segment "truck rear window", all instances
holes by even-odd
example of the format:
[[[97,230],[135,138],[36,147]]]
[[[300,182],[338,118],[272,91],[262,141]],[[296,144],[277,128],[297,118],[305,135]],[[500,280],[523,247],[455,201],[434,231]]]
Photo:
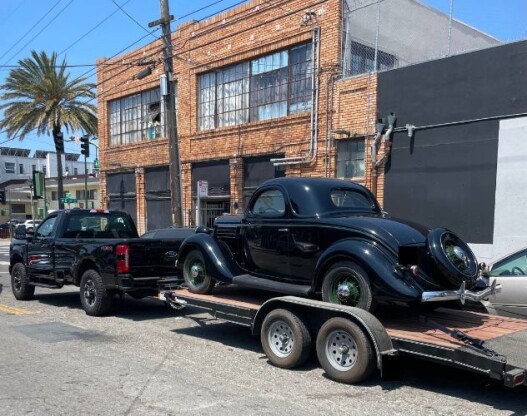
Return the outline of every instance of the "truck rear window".
[[[66,238],[126,238],[137,237],[137,233],[135,227],[131,222],[128,216],[120,213],[88,213],[84,215],[77,214],[69,216],[63,237]]]

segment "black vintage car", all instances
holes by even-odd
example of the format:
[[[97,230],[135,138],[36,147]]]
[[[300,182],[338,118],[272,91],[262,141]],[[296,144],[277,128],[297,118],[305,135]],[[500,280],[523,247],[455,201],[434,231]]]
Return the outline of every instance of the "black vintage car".
[[[182,269],[185,281],[190,291],[197,293],[209,293],[217,282],[228,283],[299,296],[322,296],[323,300],[372,310],[378,301],[416,303],[436,301],[478,300],[489,295],[495,288],[486,287],[477,292],[471,291],[476,285],[479,269],[475,256],[467,245],[451,231],[443,228],[432,229],[404,220],[393,218],[382,211],[372,193],[364,187],[345,181],[332,179],[298,178],[280,178],[266,181],[254,193],[243,216],[225,216],[217,218],[213,231],[204,227],[184,241],[179,250],[177,264]]]

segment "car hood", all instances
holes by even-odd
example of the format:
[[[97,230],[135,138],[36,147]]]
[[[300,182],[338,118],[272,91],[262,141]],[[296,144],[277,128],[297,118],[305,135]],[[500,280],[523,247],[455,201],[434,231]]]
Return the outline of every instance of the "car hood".
[[[372,239],[379,240],[397,252],[400,246],[406,245],[425,244],[427,236],[430,230],[426,227],[413,222],[393,217],[377,215],[340,215],[338,216],[326,218],[324,221],[330,225],[352,229],[370,235]]]

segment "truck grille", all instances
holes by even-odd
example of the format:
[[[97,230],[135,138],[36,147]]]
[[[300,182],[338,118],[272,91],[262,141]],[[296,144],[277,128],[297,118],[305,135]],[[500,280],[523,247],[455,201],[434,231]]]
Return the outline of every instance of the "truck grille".
[[[233,226],[229,227],[216,227],[215,232],[215,236],[218,238],[235,238],[237,235],[237,227],[231,227]]]

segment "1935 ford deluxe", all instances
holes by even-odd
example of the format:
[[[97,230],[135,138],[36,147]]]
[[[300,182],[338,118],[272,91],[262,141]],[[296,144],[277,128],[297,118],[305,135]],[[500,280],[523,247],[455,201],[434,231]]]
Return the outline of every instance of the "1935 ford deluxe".
[[[458,236],[444,228],[429,229],[420,225],[391,217],[382,211],[372,193],[361,185],[334,179],[296,178],[289,177],[267,180],[254,193],[243,216],[225,216],[217,218],[213,230],[202,227],[184,241],[179,250],[177,264],[182,269],[185,281],[190,291],[197,293],[209,293],[217,282],[240,285],[290,295],[322,297],[325,301],[349,305],[372,310],[377,302],[404,302],[412,304],[436,301],[479,300],[488,296],[495,288],[486,286],[474,292],[480,268],[472,251]]]

